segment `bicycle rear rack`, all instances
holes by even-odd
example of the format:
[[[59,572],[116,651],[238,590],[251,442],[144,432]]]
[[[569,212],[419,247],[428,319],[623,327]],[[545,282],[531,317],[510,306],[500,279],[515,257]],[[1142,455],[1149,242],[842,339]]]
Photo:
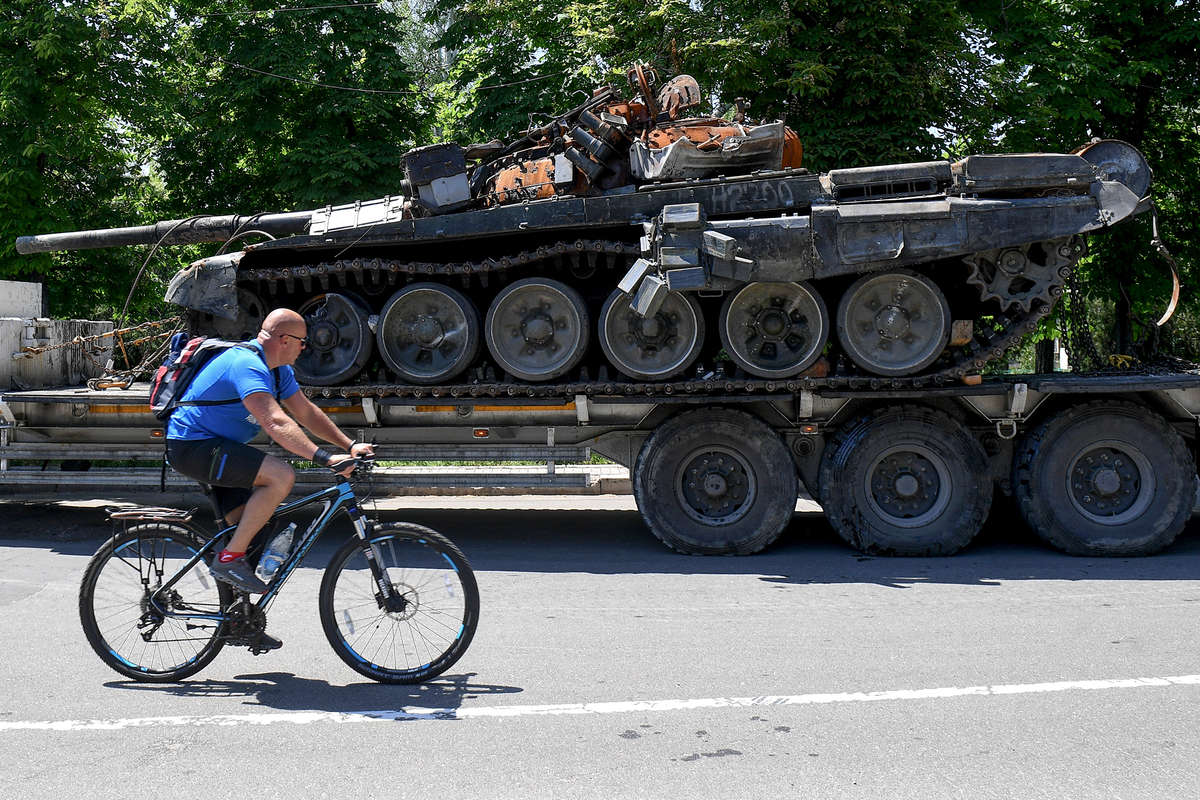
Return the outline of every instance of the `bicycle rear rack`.
[[[194,508],[185,511],[178,509],[159,507],[138,507],[128,508],[106,507],[105,511],[109,521],[152,521],[185,523],[190,522],[198,509]]]

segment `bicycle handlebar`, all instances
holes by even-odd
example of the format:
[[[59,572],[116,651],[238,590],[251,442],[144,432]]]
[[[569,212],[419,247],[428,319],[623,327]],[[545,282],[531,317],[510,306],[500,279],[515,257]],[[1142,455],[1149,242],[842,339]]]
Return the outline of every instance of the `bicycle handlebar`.
[[[363,457],[352,457],[341,461],[336,464],[330,464],[326,466],[332,473],[339,474],[344,471],[347,465],[353,464],[353,470],[357,470],[361,468],[371,468],[376,462],[376,457],[372,455]]]

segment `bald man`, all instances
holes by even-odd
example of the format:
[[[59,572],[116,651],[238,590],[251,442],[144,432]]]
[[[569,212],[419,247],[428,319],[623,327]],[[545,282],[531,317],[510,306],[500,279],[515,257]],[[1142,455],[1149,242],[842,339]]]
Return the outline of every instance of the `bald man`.
[[[246,444],[261,430],[286,451],[320,465],[333,466],[358,456],[374,455],[371,444],[355,442],[301,392],[291,367],[307,345],[305,318],[290,309],[280,308],[268,313],[256,338],[231,348],[207,363],[189,386],[167,425],[167,460],[175,470],[212,488],[220,512],[228,523],[237,525],[236,532],[210,568],[214,577],[253,594],[267,590],[245,559],[246,548],[294,486],[295,472],[289,464]],[[348,454],[333,454],[313,443],[301,427]],[[351,464],[341,474],[350,474]]]

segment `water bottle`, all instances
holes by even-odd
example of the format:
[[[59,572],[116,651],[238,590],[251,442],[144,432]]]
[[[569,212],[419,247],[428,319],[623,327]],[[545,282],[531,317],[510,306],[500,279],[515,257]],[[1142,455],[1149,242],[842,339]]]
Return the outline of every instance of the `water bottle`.
[[[266,583],[270,582],[289,553],[292,545],[294,532],[297,527],[295,523],[291,523],[272,538],[266,547],[261,557],[255,573],[259,579]]]

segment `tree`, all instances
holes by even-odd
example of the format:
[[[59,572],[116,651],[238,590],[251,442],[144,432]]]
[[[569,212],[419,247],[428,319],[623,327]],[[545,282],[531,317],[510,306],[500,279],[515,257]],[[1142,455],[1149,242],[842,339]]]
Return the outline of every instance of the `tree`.
[[[17,256],[14,239],[23,234],[108,226],[128,217],[152,188],[124,139],[123,122],[133,100],[127,89],[136,79],[136,64],[131,55],[140,13],[136,7],[119,11],[97,4],[66,2],[62,0],[12,0],[0,9],[0,50],[6,54],[0,65],[0,208],[0,277],[44,281],[51,312],[112,316],[112,297],[122,298],[136,268],[136,254],[107,251],[87,256]]]
[[[995,146],[1008,151],[1065,150],[1095,138],[1123,138],[1143,151],[1155,173],[1152,195],[1162,212],[1159,225],[1164,238],[1183,266],[1185,284],[1194,284],[1199,277],[1200,239],[1194,217],[1200,197],[1200,5],[1196,0],[1133,0],[1117,4],[1086,0],[1027,0],[1017,3],[990,0],[963,4],[988,37],[992,60],[988,92],[994,104]],[[1095,254],[1082,268],[1093,296],[1116,299],[1114,345],[1118,352],[1129,352],[1135,333],[1147,334],[1146,325],[1134,323],[1156,319],[1171,288],[1165,268],[1149,249],[1149,220],[1145,218],[1109,236],[1094,237]],[[1186,326],[1200,313],[1196,298],[1188,295],[1180,318]]]
[[[973,97],[969,77],[979,56],[966,45],[963,15],[953,0],[867,2],[855,0],[780,3],[761,0],[573,0],[561,5],[528,0],[500,3],[478,0],[447,2],[437,7],[442,14],[453,8],[456,20],[442,41],[456,45],[457,59],[451,74],[461,93],[447,130],[469,138],[512,133],[527,126],[529,113],[569,107],[575,94],[606,80],[623,83],[624,69],[645,60],[669,74],[691,73],[709,93],[717,111],[725,111],[737,97],[749,98],[753,117],[781,118],[800,133],[810,165],[817,169],[937,156],[944,147],[934,127],[962,115]],[[507,83],[527,75],[552,76],[550,80],[512,86]]]
[[[160,57],[161,78],[180,94],[161,110],[150,127],[152,160],[167,190],[168,204],[176,213],[261,211],[310,208],[396,192],[403,175],[401,155],[415,143],[422,95],[395,44],[403,38],[403,17],[381,6],[344,7],[319,0],[305,0],[278,11],[249,13],[250,5],[231,7],[228,2],[181,2],[176,6],[180,21],[171,49]]]

